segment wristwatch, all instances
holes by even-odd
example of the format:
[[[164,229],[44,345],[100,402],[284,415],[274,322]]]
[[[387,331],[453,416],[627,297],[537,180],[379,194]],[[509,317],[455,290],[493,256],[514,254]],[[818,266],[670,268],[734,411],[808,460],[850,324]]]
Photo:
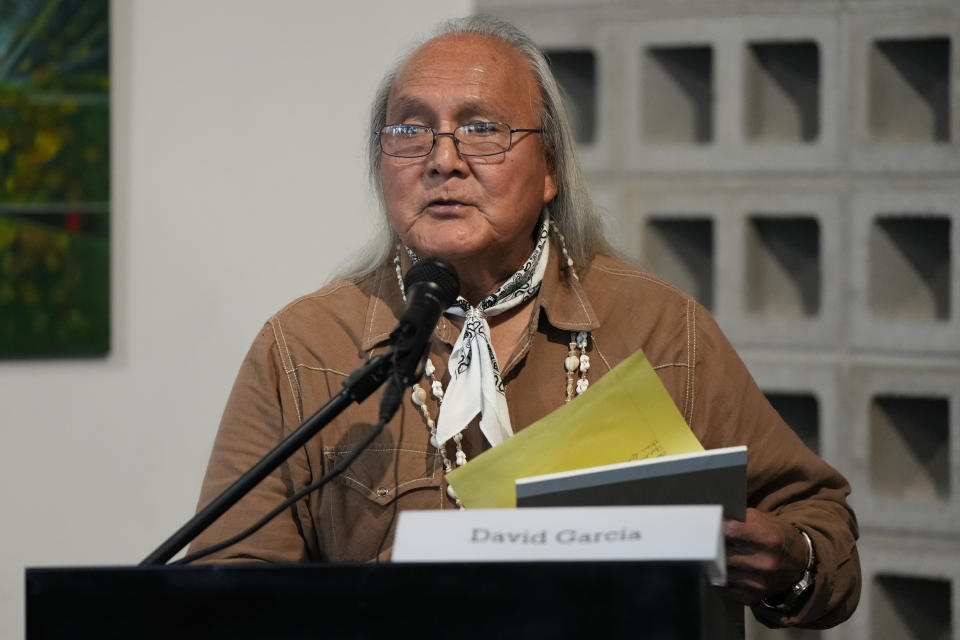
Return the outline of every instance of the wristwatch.
[[[816,572],[815,564],[816,560],[812,542],[808,534],[797,526],[797,530],[804,539],[808,548],[808,560],[803,574],[798,582],[783,596],[774,602],[765,599],[760,602],[767,608],[783,613],[790,613],[796,610],[813,586]]]

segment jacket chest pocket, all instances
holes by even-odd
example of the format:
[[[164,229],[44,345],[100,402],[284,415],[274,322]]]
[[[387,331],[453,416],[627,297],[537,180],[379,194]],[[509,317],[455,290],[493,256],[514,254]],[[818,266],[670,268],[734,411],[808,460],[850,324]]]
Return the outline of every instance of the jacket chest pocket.
[[[438,452],[425,450],[422,444],[412,445],[398,444],[388,447],[373,447],[366,450],[332,483],[323,489],[317,514],[319,541],[325,557],[331,561],[370,561],[392,547],[393,531],[398,511],[410,509],[437,509],[444,508],[442,460]],[[324,448],[325,469],[329,469],[350,452],[350,447]]]
[[[417,489],[440,486],[442,477],[442,461],[439,452],[425,450],[420,444],[407,446],[399,442],[396,446],[367,448],[338,478],[340,484],[377,504],[386,505],[407,493]],[[336,448],[324,448],[325,468],[330,469],[350,453],[350,449]]]

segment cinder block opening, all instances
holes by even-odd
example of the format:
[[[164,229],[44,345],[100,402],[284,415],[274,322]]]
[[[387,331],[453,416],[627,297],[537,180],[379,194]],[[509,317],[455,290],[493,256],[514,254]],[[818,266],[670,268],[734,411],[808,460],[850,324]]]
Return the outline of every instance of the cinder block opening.
[[[785,421],[801,439],[807,447],[816,453],[820,453],[820,426],[819,407],[817,399],[814,395],[807,393],[794,393],[772,392],[766,394],[767,399]]]
[[[820,93],[821,71],[819,46],[813,41],[752,43],[748,46],[745,58],[745,88],[744,131],[748,142],[763,144],[810,143],[817,141],[820,130]]]
[[[777,319],[798,319],[815,317],[819,314],[821,295],[820,229],[818,220],[813,216],[778,217],[755,215],[748,218],[745,249],[745,300],[747,312],[752,315]]]
[[[951,316],[951,219],[945,216],[898,216],[876,217],[870,232],[869,245],[869,285],[868,296],[870,309],[876,317],[886,320],[914,322],[946,321]]]
[[[890,639],[905,640],[951,640],[952,635],[951,582],[947,580],[881,574],[874,577],[871,607],[871,637],[880,640]]]
[[[714,139],[713,126],[714,87],[713,52],[711,46],[685,46],[681,47],[652,47],[647,49],[643,58],[641,95],[642,117],[642,133],[644,142],[659,145],[707,145]]]
[[[920,502],[949,500],[950,488],[949,455],[950,451],[949,430],[949,400],[942,397],[915,397],[883,395],[872,398],[869,417],[869,463],[872,488],[876,495]]]
[[[712,309],[714,292],[714,274],[713,261],[714,255],[713,222],[710,217],[678,217],[656,216],[647,220],[643,256],[649,268],[691,295],[706,308]]]
[[[591,144],[595,141],[597,124],[597,82],[596,57],[593,51],[584,49],[576,50],[547,50],[546,54],[552,70],[567,97],[567,104],[572,112],[575,140],[581,144]]]
[[[882,144],[908,144],[949,142],[951,136],[950,125],[950,39],[945,37],[875,41],[871,47],[869,63],[869,99],[870,111],[869,130],[873,141]]]

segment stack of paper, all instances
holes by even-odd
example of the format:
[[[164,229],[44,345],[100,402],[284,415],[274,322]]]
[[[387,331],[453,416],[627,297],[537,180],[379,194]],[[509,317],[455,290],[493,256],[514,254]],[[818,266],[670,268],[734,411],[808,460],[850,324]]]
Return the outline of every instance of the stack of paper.
[[[582,395],[446,476],[465,506],[469,508],[500,508],[516,506],[515,482],[517,478],[703,450],[643,353],[639,350],[596,382]]]

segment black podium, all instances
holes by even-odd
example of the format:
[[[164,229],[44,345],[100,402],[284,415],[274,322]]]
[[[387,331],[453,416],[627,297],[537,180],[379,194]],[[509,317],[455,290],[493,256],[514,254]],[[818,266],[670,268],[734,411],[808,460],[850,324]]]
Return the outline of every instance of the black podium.
[[[31,568],[26,571],[26,640],[61,638],[268,639],[447,637],[454,638],[566,638],[725,639],[743,637],[743,608],[730,606],[706,580],[695,563],[607,562],[550,563],[538,563],[238,565],[175,567]]]

